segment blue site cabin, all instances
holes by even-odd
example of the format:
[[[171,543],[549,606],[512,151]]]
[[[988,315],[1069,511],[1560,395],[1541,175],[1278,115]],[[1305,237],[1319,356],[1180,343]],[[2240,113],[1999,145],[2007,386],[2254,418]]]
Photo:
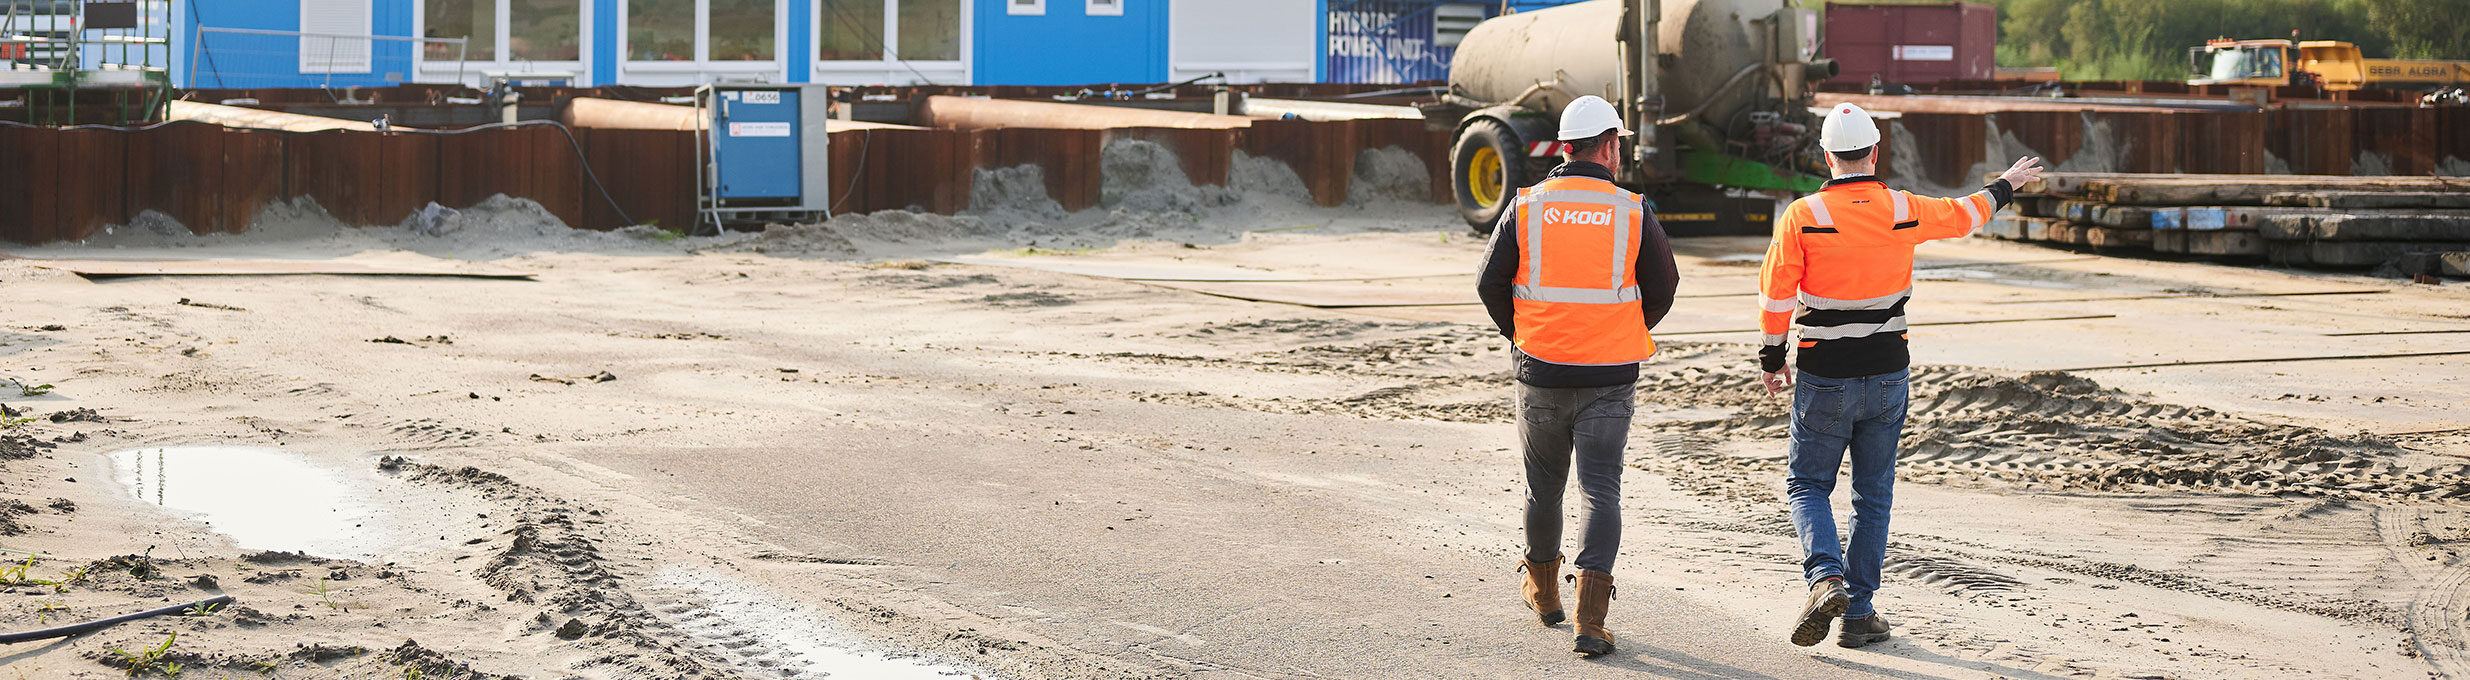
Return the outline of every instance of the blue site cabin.
[[[407,82],[483,84],[500,77],[528,84],[678,86],[720,81],[908,85],[1047,85],[1163,83],[1223,72],[1228,82],[1404,83],[1445,78],[1455,35],[1501,10],[1547,6],[1571,0],[1480,1],[1396,0],[169,0],[174,81],[187,88],[382,86]]]

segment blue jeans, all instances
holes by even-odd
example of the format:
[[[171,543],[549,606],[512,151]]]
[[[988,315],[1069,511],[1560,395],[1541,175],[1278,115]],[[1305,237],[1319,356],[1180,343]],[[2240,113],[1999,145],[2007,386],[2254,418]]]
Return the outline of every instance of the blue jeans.
[[[1805,578],[1812,584],[1829,577],[1841,577],[1852,602],[1844,614],[1848,618],[1862,618],[1875,614],[1871,599],[1879,584],[1889,524],[1898,442],[1905,421],[1909,396],[1908,370],[1844,380],[1800,373],[1792,405],[1792,440],[1788,458],[1787,500],[1804,555]],[[1840,544],[1829,501],[1848,447],[1851,454],[1853,518],[1849,549]]]

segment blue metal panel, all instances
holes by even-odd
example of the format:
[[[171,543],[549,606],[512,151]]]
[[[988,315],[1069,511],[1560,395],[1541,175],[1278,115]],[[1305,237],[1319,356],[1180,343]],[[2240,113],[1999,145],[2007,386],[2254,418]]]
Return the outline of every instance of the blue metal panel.
[[[1136,84],[1164,82],[1168,77],[1168,2],[1160,0],[1125,2],[1121,16],[1089,16],[1085,0],[1047,0],[1044,15],[1009,15],[1006,0],[974,0],[973,80],[976,85],[1039,85]]]
[[[173,0],[182,4],[180,23],[172,37],[171,49],[186,87],[211,88],[388,86],[414,80],[410,72],[412,45],[402,41],[373,41],[371,73],[351,74],[299,73],[299,38],[207,33],[201,46],[198,42],[197,26],[284,31],[300,31],[299,2],[287,0]],[[413,0],[356,0],[371,3],[371,34],[384,36],[411,36]]]
[[[789,3],[785,22],[789,26],[787,43],[784,47],[787,67],[787,83],[812,83],[816,56],[813,44],[813,12],[817,3],[801,0]]]
[[[619,45],[617,19],[620,0],[589,0],[592,5],[593,20],[590,29],[592,37],[592,49],[589,55],[590,85],[616,84],[616,53]]]
[[[799,199],[802,193],[801,159],[800,92],[793,90],[720,90],[713,137],[717,166],[716,196],[723,199]]]

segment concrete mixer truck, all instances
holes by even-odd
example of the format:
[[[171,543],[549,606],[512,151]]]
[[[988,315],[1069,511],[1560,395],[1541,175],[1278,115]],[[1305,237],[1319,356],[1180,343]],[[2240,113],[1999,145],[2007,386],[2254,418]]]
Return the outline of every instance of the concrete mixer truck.
[[[1834,61],[1816,58],[1817,19],[1813,11],[1789,6],[1785,0],[1595,0],[1492,18],[1476,26],[1461,40],[1450,66],[1449,93],[1425,110],[1428,121],[1457,120],[1451,158],[1452,182],[1462,216],[1476,231],[1488,233],[1516,190],[1539,179],[1558,160],[1557,119],[1562,107],[1580,95],[1597,94],[1619,106],[1629,127],[1642,133],[1624,145],[1631,163],[1619,179],[1623,185],[1650,195],[1667,230],[1674,234],[1765,233],[1778,200],[1816,190],[1823,180],[1808,86],[1835,75]]]

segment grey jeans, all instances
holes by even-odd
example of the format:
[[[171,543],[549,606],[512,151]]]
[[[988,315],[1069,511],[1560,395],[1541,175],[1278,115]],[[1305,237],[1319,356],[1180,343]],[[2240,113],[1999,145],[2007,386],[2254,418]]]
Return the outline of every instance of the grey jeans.
[[[1581,491],[1579,552],[1574,562],[1579,569],[1611,573],[1621,538],[1620,483],[1628,432],[1634,411],[1635,384],[1586,388],[1544,388],[1519,384],[1516,410],[1528,485],[1525,513],[1528,561],[1549,561],[1559,556],[1563,524],[1562,499],[1574,460]]]

